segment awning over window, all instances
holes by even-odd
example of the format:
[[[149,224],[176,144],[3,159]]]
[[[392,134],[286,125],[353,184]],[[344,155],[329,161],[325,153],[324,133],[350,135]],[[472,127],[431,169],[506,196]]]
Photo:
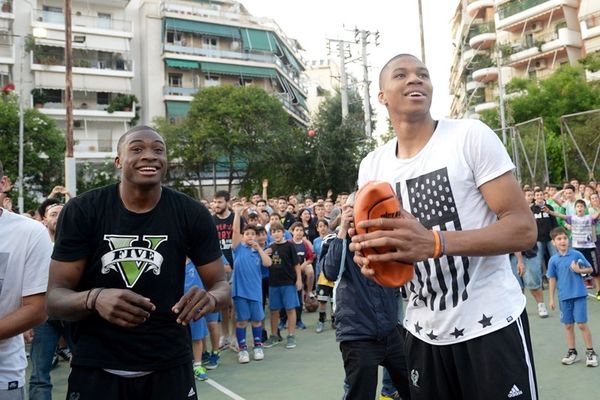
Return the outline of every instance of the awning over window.
[[[190,106],[190,102],[168,101],[166,102],[167,114],[169,118],[173,117],[174,118],[183,117],[188,113]]]
[[[300,65],[296,59],[292,54],[292,53],[285,45],[281,44],[281,46],[280,46],[289,62],[293,67],[295,69],[299,71],[302,71],[303,69]]]
[[[239,38],[241,37],[239,28],[230,26],[195,21],[191,21],[171,18],[167,18],[165,24],[165,28],[183,32],[188,32],[221,37],[235,38]]]
[[[305,99],[303,94],[297,89],[292,85],[291,84],[289,85],[294,95],[294,96],[298,102],[303,108],[307,109],[306,99]]]
[[[199,63],[196,61],[183,60],[173,59],[166,59],[166,62],[167,66],[176,68],[187,69],[199,69],[200,67]]]
[[[219,63],[201,62],[202,72],[219,74],[251,77],[274,78],[276,74],[275,70],[270,68],[246,66]]]
[[[263,51],[274,52],[276,48],[275,40],[271,32],[246,28],[241,29],[243,45],[245,50],[256,50]]]

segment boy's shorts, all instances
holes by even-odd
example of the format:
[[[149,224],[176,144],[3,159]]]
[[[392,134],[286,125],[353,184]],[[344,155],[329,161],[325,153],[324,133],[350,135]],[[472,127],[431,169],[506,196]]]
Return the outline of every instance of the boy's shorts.
[[[566,300],[561,300],[559,305],[560,307],[560,322],[564,324],[583,323],[587,323],[587,297],[583,296]]]
[[[207,323],[214,322],[219,322],[221,318],[220,313],[221,312],[212,312],[214,313],[209,313],[204,316],[204,319],[205,317]]]
[[[287,285],[285,286],[281,286],[269,287],[269,309],[272,311],[283,309],[288,310],[301,306],[298,298],[298,294],[294,285]]]
[[[325,285],[317,285],[317,300],[323,302],[328,302],[332,299],[333,295],[333,287],[332,287]]]
[[[599,276],[599,272],[598,261],[596,258],[596,253],[594,248],[573,248],[576,250],[580,252],[591,265],[593,270],[593,271],[590,276]]]
[[[204,339],[208,334],[207,321],[205,317],[203,317],[198,320],[190,322],[191,336],[192,340],[196,341]]]
[[[262,303],[260,301],[256,301],[250,300],[242,297],[234,296],[233,300],[235,308],[236,320],[239,321],[262,321],[265,316]]]

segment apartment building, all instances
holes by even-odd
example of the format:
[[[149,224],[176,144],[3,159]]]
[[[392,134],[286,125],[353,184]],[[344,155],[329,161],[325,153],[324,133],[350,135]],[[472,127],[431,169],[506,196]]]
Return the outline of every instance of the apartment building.
[[[494,108],[498,105],[499,82],[504,86],[514,77],[534,79],[542,79],[548,76],[559,67],[566,64],[575,65],[585,52],[579,13],[580,0],[461,0],[458,4],[452,23],[455,50],[451,76],[450,91],[454,96],[451,108],[451,115],[477,117],[480,112]],[[600,0],[590,0],[594,3],[600,3]]]
[[[316,113],[321,103],[326,97],[328,95],[333,95],[335,90],[339,88],[340,70],[337,64],[333,61],[329,59],[320,59],[318,60],[312,60],[307,63],[307,68],[306,73],[308,77],[308,92],[307,103],[308,109],[311,115]]]
[[[587,57],[587,55],[600,52],[600,0],[581,0],[578,16],[579,17],[581,34],[583,42],[583,52]],[[600,79],[600,72],[598,71],[594,72],[586,71],[588,81],[589,80],[596,80]]]
[[[12,82],[13,70],[15,63],[15,57],[16,49],[14,43],[15,43],[13,35],[13,25],[15,17],[13,11],[13,0],[0,0],[0,87],[4,87]]]
[[[298,52],[302,49],[298,42],[287,37],[273,20],[252,16],[240,2],[229,0],[198,1],[186,0],[163,1],[155,0],[141,0],[139,12],[139,42],[141,69],[140,74],[143,121],[150,123],[155,117],[180,118],[186,114],[195,93],[204,88],[219,85],[254,85],[262,88],[276,96],[293,119],[306,127],[310,121],[306,102],[307,90],[304,61]]]

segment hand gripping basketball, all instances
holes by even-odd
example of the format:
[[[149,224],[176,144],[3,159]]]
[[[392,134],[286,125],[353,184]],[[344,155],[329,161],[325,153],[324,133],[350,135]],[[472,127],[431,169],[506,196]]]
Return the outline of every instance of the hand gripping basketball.
[[[363,228],[359,227],[359,222],[366,220],[370,220],[380,218],[400,218],[401,212],[401,206],[390,184],[386,182],[376,181],[370,181],[357,192],[354,207],[354,219],[357,233],[362,234],[372,232],[380,228]],[[375,261],[370,261],[369,266],[373,269],[374,273],[373,279],[382,286],[397,287],[401,286],[412,279],[414,271],[413,265],[396,261],[389,261],[385,262]],[[374,247],[361,250],[364,256],[386,253],[397,251],[392,247]]]

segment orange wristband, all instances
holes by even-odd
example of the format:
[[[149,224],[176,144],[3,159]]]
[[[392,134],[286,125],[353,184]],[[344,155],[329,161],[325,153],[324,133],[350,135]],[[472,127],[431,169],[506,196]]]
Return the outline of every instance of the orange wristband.
[[[440,236],[438,231],[434,230],[431,231],[434,237],[434,246],[433,257],[431,258],[439,258],[442,254],[442,249]]]

